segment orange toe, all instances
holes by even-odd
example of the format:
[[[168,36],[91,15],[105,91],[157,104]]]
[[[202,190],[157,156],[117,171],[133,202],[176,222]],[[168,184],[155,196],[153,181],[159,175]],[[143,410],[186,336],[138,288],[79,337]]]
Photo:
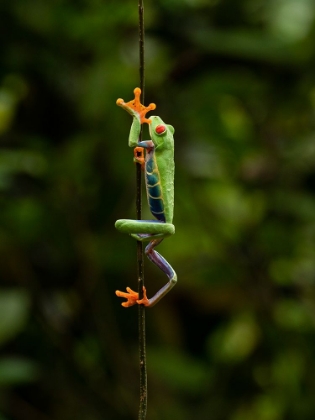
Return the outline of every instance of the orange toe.
[[[126,298],[127,300],[127,301],[122,303],[121,305],[124,307],[128,307],[132,306],[136,304],[139,297],[138,293],[134,292],[131,288],[127,287],[127,289],[126,287],[127,293],[117,290],[115,293],[118,297]]]

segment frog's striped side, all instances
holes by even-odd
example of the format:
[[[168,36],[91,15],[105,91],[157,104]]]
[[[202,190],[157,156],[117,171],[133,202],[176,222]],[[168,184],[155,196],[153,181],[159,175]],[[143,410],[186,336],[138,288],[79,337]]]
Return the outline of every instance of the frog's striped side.
[[[155,154],[151,151],[147,151],[145,167],[145,173],[146,185],[148,202],[152,215],[161,221],[165,223],[165,209],[162,189],[160,175],[156,160]]]

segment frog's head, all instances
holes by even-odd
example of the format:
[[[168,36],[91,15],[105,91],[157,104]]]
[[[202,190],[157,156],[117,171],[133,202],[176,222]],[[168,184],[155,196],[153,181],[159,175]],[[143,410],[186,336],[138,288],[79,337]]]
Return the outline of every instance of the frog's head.
[[[164,144],[167,142],[173,142],[173,135],[175,131],[174,127],[172,125],[166,124],[163,121],[160,117],[156,116],[152,116],[148,119],[150,120],[149,127],[150,137],[157,148],[160,145]]]

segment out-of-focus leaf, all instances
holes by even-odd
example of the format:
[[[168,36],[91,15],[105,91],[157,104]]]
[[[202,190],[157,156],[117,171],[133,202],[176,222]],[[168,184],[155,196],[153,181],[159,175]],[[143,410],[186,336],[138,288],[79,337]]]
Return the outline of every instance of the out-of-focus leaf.
[[[267,394],[263,394],[257,396],[251,403],[243,404],[236,410],[234,415],[232,415],[231,420],[250,420],[254,419],[259,420],[282,420],[283,418],[284,404],[280,397],[276,395]]]
[[[148,356],[151,361],[152,374],[154,374],[166,383],[171,389],[190,395],[198,395],[198,393],[202,393],[203,388],[212,381],[213,373],[210,367],[186,355],[179,352],[175,352],[168,349],[162,349],[150,348],[148,351]]]
[[[4,357],[0,359],[0,386],[12,386],[18,384],[26,383],[34,381],[38,378],[39,370],[37,364],[32,361],[24,359],[18,358],[8,357]]]
[[[12,338],[19,333],[27,321],[28,316],[30,307],[30,300],[28,295],[26,291],[22,290],[15,289],[11,290],[5,290],[1,289],[0,292],[0,345]]]
[[[266,18],[270,32],[280,35],[284,38],[294,41],[302,39],[306,36],[311,29],[314,11],[314,3],[310,0],[275,0],[268,9]]]
[[[42,175],[46,169],[47,162],[44,156],[37,152],[34,152],[30,150],[2,150],[0,157],[0,174],[13,174],[21,172],[31,175],[36,177]]]
[[[276,304],[274,310],[274,314],[275,320],[280,327],[291,330],[303,331],[314,327],[314,322],[312,318],[311,314],[308,309],[303,303],[296,300],[290,299],[280,299]]]
[[[302,385],[303,376],[307,367],[305,361],[303,357],[303,353],[294,349],[288,348],[290,349],[284,349],[278,354],[273,363],[271,376],[273,383],[285,388],[289,392],[299,390]]]
[[[209,348],[216,359],[226,362],[238,363],[250,356],[256,347],[261,336],[260,328],[250,313],[240,315],[236,318],[228,325],[220,327],[209,339]]]
[[[226,31],[215,29],[195,28],[193,33],[190,34],[190,38],[193,39],[197,46],[203,48],[207,51],[216,52],[223,54],[227,54],[259,60],[266,60],[277,63],[280,62],[289,62],[297,60],[299,57],[288,40],[281,39],[281,37],[271,36],[262,32],[256,32],[239,29]]]

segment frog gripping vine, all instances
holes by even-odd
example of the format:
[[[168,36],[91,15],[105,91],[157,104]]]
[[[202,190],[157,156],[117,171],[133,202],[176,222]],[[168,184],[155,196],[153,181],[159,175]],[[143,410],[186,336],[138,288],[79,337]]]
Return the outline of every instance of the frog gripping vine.
[[[162,270],[168,276],[168,281],[151,299],[147,298],[145,286],[143,290],[143,298],[139,300],[139,294],[128,287],[127,292],[116,291],[116,295],[128,300],[121,305],[127,307],[137,304],[142,304],[147,307],[152,307],[173,288],[177,281],[177,276],[174,270],[164,257],[156,251],[155,247],[161,243],[163,239],[176,233],[173,223],[174,197],[174,129],[171,125],[165,124],[161,118],[157,116],[146,117],[146,113],[156,108],[155,103],[145,107],[140,101],[141,90],[137,87],[134,91],[135,98],[127,103],[122,99],[118,99],[116,103],[125,110],[132,115],[133,119],[129,135],[128,146],[134,148],[134,161],[140,163],[143,169],[149,208],[156,220],[143,220],[121,219],[116,221],[115,226],[120,232],[129,234],[138,241],[149,242],[145,249],[145,253],[149,260]],[[139,141],[142,123],[147,123],[149,127],[150,140]]]

